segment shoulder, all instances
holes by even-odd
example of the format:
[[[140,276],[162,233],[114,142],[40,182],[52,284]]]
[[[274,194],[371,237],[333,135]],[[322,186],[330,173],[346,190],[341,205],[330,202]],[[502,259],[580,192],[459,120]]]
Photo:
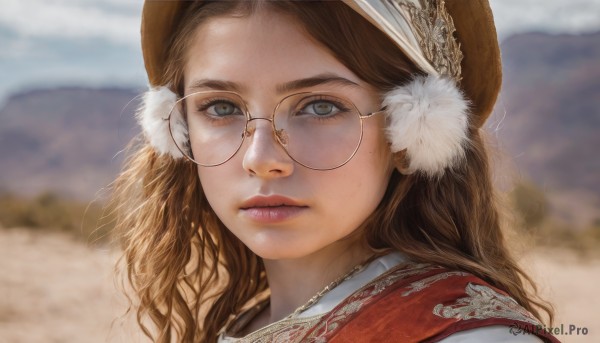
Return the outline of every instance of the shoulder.
[[[544,342],[536,336],[532,335],[523,334],[511,331],[511,327],[502,325],[491,326],[478,328],[462,331],[451,335],[446,338],[439,341],[441,343],[478,343],[482,342],[495,343],[504,343],[508,342],[515,343],[537,343]]]
[[[498,342],[536,342],[536,338],[515,337],[510,331],[511,325],[517,328],[541,325],[537,319],[521,306],[509,295],[470,273],[436,266],[419,264],[404,264],[382,275],[348,298],[328,315],[332,321],[340,320],[338,335],[349,337],[369,337],[376,341],[391,337],[401,337],[409,341],[420,341],[437,342],[446,339],[455,339],[446,342],[464,342],[456,339],[471,339],[475,341],[489,341],[487,334],[494,334],[498,338]],[[540,334],[546,340],[556,342],[550,335]],[[481,335],[486,337],[482,340]],[[526,339],[521,341],[515,339]]]
[[[467,342],[539,342],[543,340],[556,341],[554,337],[542,332],[539,338],[535,335],[527,332],[534,332],[533,328],[543,325],[536,318],[507,293],[497,288],[480,278],[470,273],[436,266],[424,266],[420,274],[397,283],[396,288],[389,292],[386,301],[390,301],[402,306],[405,312],[415,308],[419,315],[412,320],[412,325],[426,322],[437,334],[433,334],[433,340],[448,343]],[[397,316],[403,315],[397,312]]]

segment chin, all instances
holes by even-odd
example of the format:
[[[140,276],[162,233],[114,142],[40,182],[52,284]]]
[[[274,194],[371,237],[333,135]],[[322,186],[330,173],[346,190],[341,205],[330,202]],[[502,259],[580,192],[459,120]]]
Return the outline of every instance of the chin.
[[[258,256],[264,259],[271,260],[295,259],[304,257],[313,253],[318,249],[315,248],[307,247],[297,240],[291,239],[283,239],[280,237],[276,238],[263,236],[258,240],[255,239],[253,242],[243,243]]]
[[[273,246],[269,247],[259,246],[261,247],[255,247],[249,246],[250,250],[254,252],[258,256],[263,259],[270,260],[280,260],[295,259],[303,257],[310,254],[310,252],[299,251],[299,250],[295,248],[288,245],[280,245],[275,248]]]

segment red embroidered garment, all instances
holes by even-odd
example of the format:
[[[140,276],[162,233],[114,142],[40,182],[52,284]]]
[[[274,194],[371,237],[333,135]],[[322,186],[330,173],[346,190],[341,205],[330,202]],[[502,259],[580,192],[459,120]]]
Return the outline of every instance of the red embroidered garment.
[[[506,325],[507,334],[527,334],[523,328],[535,328],[542,325],[533,316],[508,295],[469,273],[449,270],[445,268],[426,264],[404,263],[381,275],[345,299],[328,313],[305,318],[283,319],[242,338],[223,338],[218,342],[256,343],[327,342],[338,343],[387,342],[437,342],[455,333],[466,330],[495,325]],[[235,333],[252,317],[252,313],[247,313],[225,331]],[[531,330],[546,342],[559,342],[556,338],[543,331]]]
[[[301,342],[330,342],[334,343],[351,342],[436,342],[456,332],[493,325],[503,325],[514,328],[535,327],[542,324],[505,293],[491,286],[482,280],[468,273],[427,265],[408,264],[396,268],[382,275],[346,299],[324,317],[307,333]],[[544,332],[538,332],[538,337],[547,342],[560,342],[553,336]],[[520,330],[510,330],[514,334],[525,334]]]

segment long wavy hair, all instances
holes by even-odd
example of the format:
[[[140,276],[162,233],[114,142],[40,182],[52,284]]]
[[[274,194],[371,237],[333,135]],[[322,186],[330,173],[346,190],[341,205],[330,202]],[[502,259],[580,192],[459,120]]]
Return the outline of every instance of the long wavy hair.
[[[123,171],[115,182],[114,205],[118,216],[117,224],[124,250],[126,280],[133,294],[131,306],[144,333],[156,342],[215,342],[220,329],[258,295],[269,292],[263,262],[228,230],[212,210],[203,192],[197,173],[197,166],[183,159],[178,160],[158,155],[143,139],[138,141]],[[420,174],[402,175],[395,170],[382,201],[362,227],[365,241],[374,249],[392,249],[403,253],[414,261],[431,263],[471,273],[510,294],[519,304],[543,321],[541,314],[545,312],[551,323],[553,315],[552,307],[538,298],[535,284],[509,254],[502,228],[498,204],[491,181],[488,159],[479,127],[470,126],[465,163],[436,180]],[[337,2],[220,2],[186,2],[168,50],[168,60],[161,84],[171,84],[174,91],[183,96],[183,68],[188,44],[199,25],[211,17],[227,15],[248,16],[258,10],[277,11],[294,17],[308,33],[358,76],[384,93],[392,88],[407,82],[418,73],[417,69],[386,36],[345,5]]]

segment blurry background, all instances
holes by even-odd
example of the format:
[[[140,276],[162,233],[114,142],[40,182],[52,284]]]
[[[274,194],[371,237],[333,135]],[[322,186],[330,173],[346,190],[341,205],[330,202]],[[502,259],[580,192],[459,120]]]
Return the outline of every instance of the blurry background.
[[[130,334],[118,338],[122,323],[111,321],[123,311],[123,300],[116,296],[112,282],[112,267],[119,252],[109,246],[110,220],[100,220],[106,196],[105,188],[117,174],[123,159],[122,149],[138,131],[132,116],[146,83],[139,43],[141,0],[3,0],[0,12],[0,342],[77,342],[132,341]],[[493,116],[486,125],[496,158],[496,180],[513,208],[515,232],[510,235],[523,264],[540,283],[541,292],[557,306],[558,324],[587,327],[588,335],[558,337],[565,342],[600,342],[600,300],[594,285],[600,284],[600,158],[600,0],[492,0],[503,55],[505,84]]]

